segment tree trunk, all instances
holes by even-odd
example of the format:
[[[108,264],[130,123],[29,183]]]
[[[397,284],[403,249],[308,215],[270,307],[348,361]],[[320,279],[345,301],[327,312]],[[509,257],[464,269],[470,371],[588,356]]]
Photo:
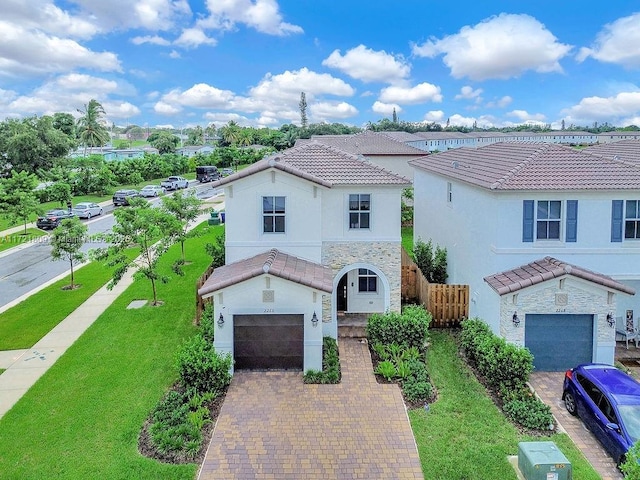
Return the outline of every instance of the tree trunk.
[[[74,288],[74,275],[73,264],[73,260],[70,260],[70,274],[71,282],[70,289],[73,290]]]

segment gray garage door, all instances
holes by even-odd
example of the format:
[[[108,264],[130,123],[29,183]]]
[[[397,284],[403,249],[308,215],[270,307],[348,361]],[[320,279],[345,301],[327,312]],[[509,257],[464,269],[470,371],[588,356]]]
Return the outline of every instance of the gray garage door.
[[[591,362],[593,357],[593,315],[547,314],[527,314],[525,320],[525,346],[530,350],[534,357],[534,368],[539,371],[564,371],[580,363]]]
[[[234,351],[235,369],[293,369],[302,370],[303,366],[304,346],[304,336],[303,315],[272,315],[234,315]]]

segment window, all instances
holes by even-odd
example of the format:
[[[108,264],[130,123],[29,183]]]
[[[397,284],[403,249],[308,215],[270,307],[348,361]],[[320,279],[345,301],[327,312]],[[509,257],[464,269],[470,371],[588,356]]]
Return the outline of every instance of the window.
[[[265,196],[263,199],[263,233],[285,233],[285,196]]]
[[[536,236],[537,240],[546,239],[560,240],[561,209],[561,201],[537,201],[536,220]]]
[[[624,237],[626,239],[640,239],[640,200],[627,200],[625,210]]]
[[[367,269],[360,268],[358,271],[358,292],[377,292],[377,275],[372,271]]]
[[[451,182],[447,182],[447,202],[450,203],[452,202],[452,184]]]
[[[349,194],[349,225],[351,229],[368,229],[370,226],[370,194]]]

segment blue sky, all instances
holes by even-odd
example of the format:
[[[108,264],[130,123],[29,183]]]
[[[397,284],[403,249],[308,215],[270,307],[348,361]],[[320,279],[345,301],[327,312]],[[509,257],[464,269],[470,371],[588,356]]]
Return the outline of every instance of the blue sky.
[[[580,2],[538,0],[534,2],[480,1],[278,0],[0,0],[0,119],[66,112],[75,114],[93,97],[105,107],[107,121],[120,125],[188,127],[226,124],[231,119],[244,126],[276,128],[285,123],[300,123],[300,92],[306,92],[308,122],[337,122],[357,126],[391,117],[394,107],[400,120],[471,126],[499,127],[529,123],[584,126],[607,122],[617,126],[640,125],[640,2],[623,0],[606,3],[587,0]]]

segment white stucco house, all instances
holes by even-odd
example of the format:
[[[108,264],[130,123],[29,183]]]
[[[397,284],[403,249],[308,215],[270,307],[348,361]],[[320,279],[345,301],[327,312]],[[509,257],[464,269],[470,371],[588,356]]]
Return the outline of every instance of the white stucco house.
[[[449,282],[470,285],[470,315],[484,319],[495,332],[515,343],[529,347],[536,357],[535,368],[547,370],[564,370],[583,360],[613,363],[615,347],[615,319],[625,316],[628,310],[640,315],[640,304],[634,294],[640,286],[640,169],[636,163],[588,153],[560,145],[541,143],[498,143],[478,148],[461,148],[428,156],[411,162],[414,167],[414,237],[447,248]]]
[[[344,314],[399,311],[401,307],[401,258],[400,210],[402,190],[411,184],[409,180],[349,153],[317,142],[309,142],[260,161],[247,168],[213,183],[213,187],[223,187],[225,195],[225,235],[226,265],[216,269],[199,291],[204,298],[212,297],[217,324],[214,345],[217,351],[232,353],[236,368],[285,368],[322,370],[322,336],[337,338],[339,316]]]

